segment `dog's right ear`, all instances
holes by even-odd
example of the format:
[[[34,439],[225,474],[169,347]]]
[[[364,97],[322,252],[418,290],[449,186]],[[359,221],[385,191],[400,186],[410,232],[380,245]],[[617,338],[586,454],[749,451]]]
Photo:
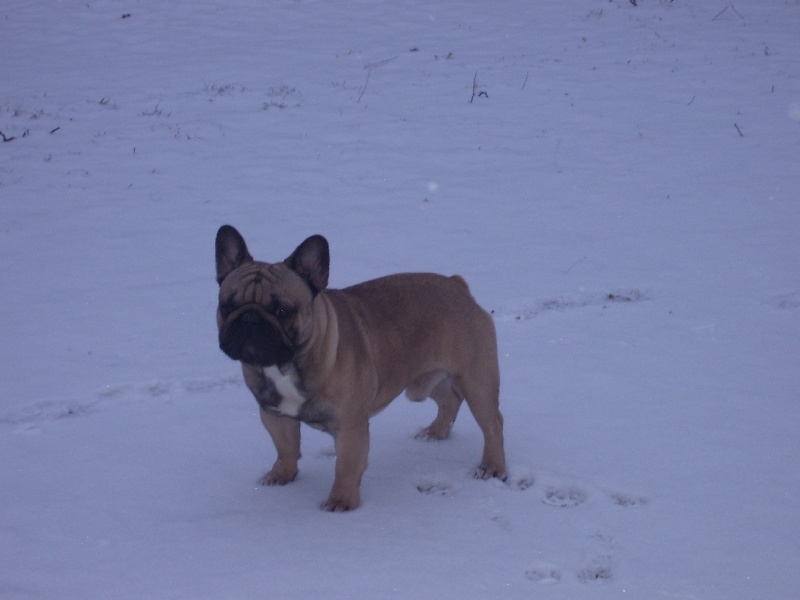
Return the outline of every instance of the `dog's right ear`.
[[[216,263],[217,281],[220,285],[228,274],[243,264],[253,260],[240,233],[233,227],[229,225],[223,225],[217,232],[215,247],[216,255]]]

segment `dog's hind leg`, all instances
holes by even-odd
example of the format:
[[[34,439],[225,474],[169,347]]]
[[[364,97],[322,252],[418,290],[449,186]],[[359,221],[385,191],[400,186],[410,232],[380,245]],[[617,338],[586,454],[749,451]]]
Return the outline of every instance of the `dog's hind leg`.
[[[484,369],[480,376],[478,371],[473,371],[467,376],[462,375],[455,378],[456,384],[464,393],[466,401],[484,436],[484,449],[481,462],[475,473],[476,478],[487,479],[493,476],[505,481],[506,475],[503,430],[503,417],[499,410],[499,372],[495,369]]]
[[[463,397],[454,387],[450,374],[442,370],[436,370],[424,374],[416,378],[406,390],[406,396],[413,401],[422,401],[429,397],[435,400],[438,409],[437,416],[431,424],[415,435],[416,439],[442,440],[448,437],[459,410]]]
[[[451,377],[447,375],[430,391],[430,397],[436,402],[438,410],[437,415],[433,422],[416,435],[417,439],[443,440],[448,438],[464,397],[456,388]]]

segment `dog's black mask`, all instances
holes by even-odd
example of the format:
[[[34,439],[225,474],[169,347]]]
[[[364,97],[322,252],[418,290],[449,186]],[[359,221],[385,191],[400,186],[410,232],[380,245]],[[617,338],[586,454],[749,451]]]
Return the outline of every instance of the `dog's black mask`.
[[[262,366],[283,365],[289,363],[293,359],[294,353],[293,345],[272,316],[265,315],[258,307],[243,309],[236,315],[228,319],[219,334],[219,344],[222,351],[231,358],[244,363]]]

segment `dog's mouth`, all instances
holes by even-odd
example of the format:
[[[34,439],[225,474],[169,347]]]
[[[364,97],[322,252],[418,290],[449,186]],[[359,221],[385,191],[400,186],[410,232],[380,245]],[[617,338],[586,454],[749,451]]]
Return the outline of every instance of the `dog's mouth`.
[[[220,329],[219,336],[220,349],[231,358],[244,363],[265,367],[276,365],[283,365],[291,362],[294,355],[293,344],[272,316],[266,315],[255,306],[238,311],[229,317]]]

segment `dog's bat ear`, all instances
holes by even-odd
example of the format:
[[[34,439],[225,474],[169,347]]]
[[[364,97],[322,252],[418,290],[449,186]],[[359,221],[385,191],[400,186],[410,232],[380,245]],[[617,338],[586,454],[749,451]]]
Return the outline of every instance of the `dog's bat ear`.
[[[300,244],[290,257],[286,259],[285,263],[306,281],[314,295],[326,288],[328,284],[330,255],[328,242],[322,235],[313,235]]]
[[[227,275],[235,269],[247,262],[252,262],[253,260],[240,233],[233,227],[229,225],[223,225],[217,232],[215,247],[216,255],[216,263],[217,281],[220,285]]]

